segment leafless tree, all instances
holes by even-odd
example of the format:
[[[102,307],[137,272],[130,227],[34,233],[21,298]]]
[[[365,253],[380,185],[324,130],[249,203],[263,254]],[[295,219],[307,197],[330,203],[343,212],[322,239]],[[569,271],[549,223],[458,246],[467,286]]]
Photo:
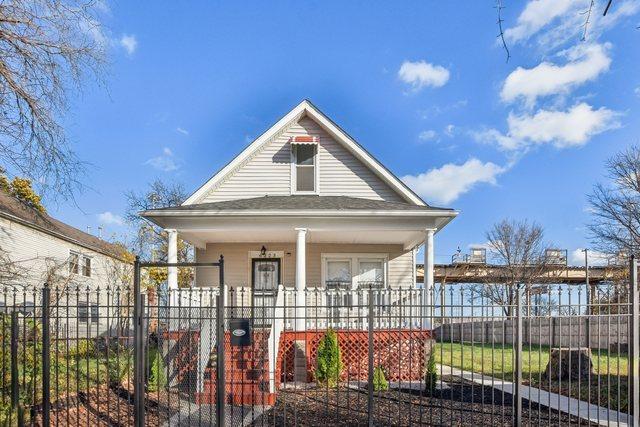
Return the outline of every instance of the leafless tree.
[[[85,77],[90,75],[99,78],[105,61],[106,38],[103,34],[98,18],[99,0],[9,0],[0,2],[0,119],[0,160],[10,173],[28,177],[52,197],[70,198],[81,187],[80,180],[84,167],[71,148],[61,123],[62,118],[68,107],[68,101],[71,91],[80,89]]]
[[[516,297],[519,290],[524,289],[527,300],[526,306],[530,308],[530,297],[532,293],[532,287],[539,281],[547,266],[545,254],[544,231],[540,225],[526,221],[503,220],[493,225],[486,235],[489,248],[489,253],[492,263],[501,266],[493,270],[491,282],[476,285],[473,289],[473,296],[489,302],[493,305],[501,307],[504,316],[512,316],[517,301]]]
[[[592,214],[592,221],[589,228],[593,242],[597,248],[606,253],[615,254],[619,253],[638,254],[640,250],[640,146],[633,146],[607,160],[606,167],[609,181],[605,184],[600,183],[595,186],[592,193],[588,198]]]
[[[168,184],[156,179],[149,186],[145,193],[128,192],[126,196],[128,203],[125,218],[136,230],[136,234],[134,240],[131,244],[132,251],[137,254],[143,259],[161,261],[167,261],[168,235],[163,229],[143,218],[139,215],[141,211],[179,205],[188,197],[182,184]],[[194,260],[194,248],[189,244],[179,237],[178,242],[178,261],[186,262]],[[179,285],[184,286],[190,284],[194,275],[190,268],[180,268],[178,275]]]

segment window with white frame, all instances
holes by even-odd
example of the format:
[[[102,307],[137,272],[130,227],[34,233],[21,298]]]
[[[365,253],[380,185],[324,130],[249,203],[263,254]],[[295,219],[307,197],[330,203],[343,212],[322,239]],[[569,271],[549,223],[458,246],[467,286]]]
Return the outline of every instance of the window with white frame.
[[[86,277],[91,277],[92,270],[91,267],[92,263],[92,259],[91,258],[87,256],[83,256],[82,265],[82,275]]]
[[[92,277],[92,258],[86,255],[82,255],[78,252],[70,251],[69,260],[69,272],[73,274],[81,274],[86,277]]]
[[[317,145],[313,144],[297,144],[292,145],[293,175],[293,186],[295,193],[315,193],[317,190],[316,173],[317,161],[316,157],[317,151]]]
[[[69,261],[69,272],[73,274],[78,274],[79,272],[80,254],[79,254],[75,252],[70,252]]]
[[[387,305],[388,296],[385,292],[386,284],[386,268],[387,258],[378,254],[323,254],[324,287],[329,291],[327,304],[331,307],[352,307],[357,302],[357,291],[372,288],[376,290],[375,300],[377,305]]]

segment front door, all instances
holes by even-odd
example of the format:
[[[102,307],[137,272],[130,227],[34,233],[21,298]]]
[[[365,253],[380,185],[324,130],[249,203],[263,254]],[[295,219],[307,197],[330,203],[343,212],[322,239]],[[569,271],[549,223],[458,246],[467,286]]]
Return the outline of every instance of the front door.
[[[275,301],[280,280],[280,258],[256,258],[252,260],[252,287],[253,293],[252,310],[253,326],[270,326],[273,320]]]

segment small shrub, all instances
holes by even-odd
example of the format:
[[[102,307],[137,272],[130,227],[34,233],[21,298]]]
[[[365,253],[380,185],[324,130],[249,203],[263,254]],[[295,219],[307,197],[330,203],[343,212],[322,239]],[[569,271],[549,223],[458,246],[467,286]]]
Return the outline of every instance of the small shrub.
[[[425,375],[425,383],[426,389],[429,394],[433,394],[435,390],[437,382],[438,377],[434,355],[432,350],[427,363],[427,369]]]
[[[157,391],[163,388],[166,384],[166,368],[163,361],[161,353],[157,348],[151,348],[149,352],[149,359],[148,386],[148,390],[152,392]]]
[[[316,381],[321,385],[325,385],[329,387],[336,387],[343,367],[337,335],[334,330],[328,329],[319,344],[317,358],[317,368],[315,374]]]
[[[109,383],[113,388],[121,385],[123,380],[130,374],[133,363],[131,350],[127,350],[119,354],[115,354],[111,353],[107,362],[107,368]]]
[[[75,359],[85,359],[95,355],[96,348],[94,340],[88,339],[82,339],[78,340],[77,344],[69,349],[68,356]]]
[[[385,391],[389,390],[389,384],[385,376],[383,368],[379,366],[374,369],[373,376],[373,387],[374,391]]]

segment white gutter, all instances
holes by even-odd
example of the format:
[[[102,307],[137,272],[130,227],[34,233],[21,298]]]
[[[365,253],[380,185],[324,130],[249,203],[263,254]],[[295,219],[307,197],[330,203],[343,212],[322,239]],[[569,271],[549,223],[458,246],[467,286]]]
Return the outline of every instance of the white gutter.
[[[252,216],[250,217],[260,216],[267,217],[271,216],[300,217],[364,217],[378,216],[386,217],[390,216],[395,217],[448,217],[452,218],[457,216],[459,212],[454,210],[450,211],[383,211],[378,210],[372,211],[356,210],[352,211],[344,210],[227,210],[223,211],[217,210],[198,210],[194,211],[182,210],[160,210],[156,211],[144,211],[139,214],[144,217],[206,217],[211,216],[224,217],[228,216],[233,217]]]

